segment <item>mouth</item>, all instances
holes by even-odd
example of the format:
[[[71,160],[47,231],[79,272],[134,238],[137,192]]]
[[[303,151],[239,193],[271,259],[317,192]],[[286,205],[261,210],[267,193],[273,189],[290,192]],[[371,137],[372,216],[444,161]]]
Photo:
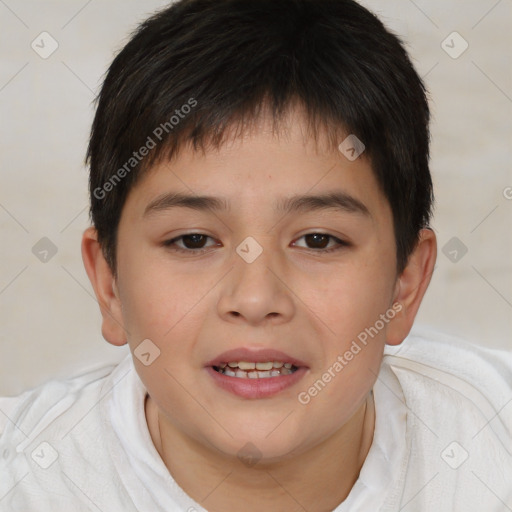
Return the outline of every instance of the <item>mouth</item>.
[[[219,373],[231,377],[246,379],[265,379],[290,375],[299,369],[292,362],[271,361],[265,362],[233,361],[222,363],[212,368]]]
[[[262,350],[236,349],[224,353],[215,359],[206,364],[206,369],[216,385],[222,389],[240,397],[248,399],[254,399],[271,397],[293,386],[306,374],[309,369],[306,364],[282,352],[271,350]]]

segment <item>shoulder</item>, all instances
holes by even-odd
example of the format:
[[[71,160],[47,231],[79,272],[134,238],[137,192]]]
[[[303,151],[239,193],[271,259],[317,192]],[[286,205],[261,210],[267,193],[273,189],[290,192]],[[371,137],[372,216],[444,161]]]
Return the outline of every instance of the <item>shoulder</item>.
[[[508,393],[512,388],[512,351],[500,350],[481,346],[458,337],[427,328],[415,328],[399,347],[386,346],[384,360],[386,364],[413,368],[420,373],[424,371],[426,375],[443,376],[463,380],[478,388],[484,393],[491,390],[494,395],[498,389]]]
[[[404,498],[416,510],[500,510],[500,504],[512,498],[510,483],[512,479],[512,352],[481,347],[462,339],[430,330],[416,328],[400,347],[386,347],[382,367],[396,379],[397,384],[395,396],[404,404],[407,428],[406,440],[409,452]],[[432,478],[425,491],[416,496],[417,489],[424,485],[426,474]],[[489,486],[502,501],[488,494]]]
[[[432,402],[432,411],[456,407],[458,411],[483,417],[485,421],[494,416],[512,400],[512,352],[482,347],[459,338],[432,330],[416,328],[399,347],[386,347],[383,365],[389,368],[399,380],[405,399],[411,402],[421,399],[417,405],[423,408]],[[509,423],[509,437],[512,432],[512,418],[504,417],[504,421]]]
[[[4,437],[23,427],[23,431],[28,437],[38,425],[47,424],[61,415],[64,411],[83,399],[91,396],[99,388],[115,367],[114,365],[108,365],[83,372],[68,378],[50,380],[34,388],[27,390],[16,396],[0,397],[0,410],[3,414],[0,420],[0,436]]]
[[[4,496],[1,505],[10,506],[12,510],[42,511],[62,509],[73,510],[90,510],[90,504],[79,489],[87,488],[88,497],[98,498],[105,490],[106,475],[111,475],[114,471],[108,455],[108,442],[105,437],[104,421],[98,406],[115,385],[121,373],[130,371],[130,362],[128,356],[117,365],[110,365],[90,370],[66,379],[54,379],[14,397],[0,397],[0,414],[3,418],[0,430],[0,496]],[[122,495],[106,496],[113,501],[113,509],[132,510],[129,501]],[[114,474],[111,478],[118,488],[118,482]]]

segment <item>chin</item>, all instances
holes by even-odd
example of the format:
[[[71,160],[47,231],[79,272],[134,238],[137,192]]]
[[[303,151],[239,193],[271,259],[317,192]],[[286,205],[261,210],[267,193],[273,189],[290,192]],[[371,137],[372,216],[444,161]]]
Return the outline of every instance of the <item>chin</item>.
[[[276,425],[276,422],[272,428],[264,428],[239,430],[233,433],[233,438],[229,437],[227,434],[220,439],[215,439],[209,438],[207,441],[207,447],[214,447],[228,458],[235,458],[241,461],[245,465],[250,467],[257,465],[260,467],[268,465],[272,465],[293,457],[299,454],[305,450],[304,443],[304,439],[295,438],[295,434],[286,431],[272,432]]]

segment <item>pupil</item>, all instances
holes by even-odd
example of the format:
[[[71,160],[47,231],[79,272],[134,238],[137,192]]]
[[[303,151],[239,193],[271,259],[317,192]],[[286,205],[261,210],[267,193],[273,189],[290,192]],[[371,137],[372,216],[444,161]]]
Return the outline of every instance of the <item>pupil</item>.
[[[312,245],[316,247],[317,248],[325,248],[328,244],[328,235],[316,233],[317,234],[312,234],[306,235],[306,240],[309,246],[311,241],[312,241]],[[323,240],[326,243],[322,243],[322,238]],[[320,242],[320,244],[317,243]]]
[[[203,244],[200,243],[205,241],[204,240],[204,235],[196,234],[192,234],[194,235],[187,235],[183,237],[183,242],[187,248],[202,248]],[[191,239],[193,241],[190,243]]]

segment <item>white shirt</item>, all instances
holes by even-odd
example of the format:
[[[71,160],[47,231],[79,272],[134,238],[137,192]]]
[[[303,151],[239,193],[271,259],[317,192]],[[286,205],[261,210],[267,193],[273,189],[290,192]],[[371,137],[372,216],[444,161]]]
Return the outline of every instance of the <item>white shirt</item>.
[[[385,355],[374,390],[376,417],[374,439],[357,481],[346,499],[334,512],[499,512],[512,510],[512,353],[481,348],[439,333],[421,332],[416,329],[399,347],[386,346]],[[152,442],[145,419],[144,406],[146,391],[134,368],[129,354],[119,365],[91,371],[64,381],[51,381],[16,397],[0,399],[0,512],[73,512],[77,511],[126,512],[206,512],[204,508],[189,497],[172,478]]]

